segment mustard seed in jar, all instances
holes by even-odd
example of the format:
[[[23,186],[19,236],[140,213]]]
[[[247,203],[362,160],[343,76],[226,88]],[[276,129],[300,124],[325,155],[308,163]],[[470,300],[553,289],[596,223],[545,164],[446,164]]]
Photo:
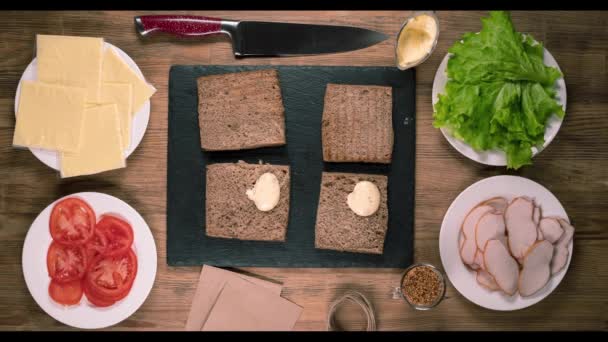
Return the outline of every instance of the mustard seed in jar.
[[[408,302],[417,307],[425,308],[429,308],[437,304],[443,296],[445,292],[443,279],[437,270],[430,266],[422,265],[424,266],[417,266],[409,270],[404,276],[401,287],[404,296]]]

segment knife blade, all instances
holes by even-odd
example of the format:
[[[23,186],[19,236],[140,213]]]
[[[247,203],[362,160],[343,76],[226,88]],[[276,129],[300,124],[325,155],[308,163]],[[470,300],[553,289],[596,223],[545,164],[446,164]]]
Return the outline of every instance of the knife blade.
[[[374,45],[388,38],[386,34],[366,29],[347,26],[338,26],[252,21],[237,21],[208,17],[184,15],[147,15],[134,17],[137,32],[144,37],[154,33],[164,32],[182,37],[199,37],[216,34],[227,34],[231,39],[235,56],[239,57],[254,56],[282,56],[320,54],[343,52],[361,49]]]

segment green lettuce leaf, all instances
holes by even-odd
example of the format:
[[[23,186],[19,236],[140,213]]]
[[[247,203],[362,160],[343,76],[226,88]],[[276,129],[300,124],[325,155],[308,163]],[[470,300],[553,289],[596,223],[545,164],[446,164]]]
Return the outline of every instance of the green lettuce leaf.
[[[482,18],[483,27],[479,34],[473,33],[466,33],[461,42],[455,43],[448,51],[453,55],[448,62],[448,76],[456,81],[465,83],[491,82],[496,80],[519,81],[531,81],[540,83],[544,85],[553,85],[557,79],[561,77],[560,72],[555,68],[545,66],[543,62],[543,48],[541,44],[536,44],[533,38],[529,35],[525,36],[515,31],[508,12],[498,11],[492,11],[489,18]]]
[[[471,33],[465,34],[462,42],[458,42],[450,48],[451,57],[448,62],[448,80],[444,94],[440,94],[435,108],[433,125],[438,128],[445,127],[457,138],[464,141],[477,150],[503,149],[507,156],[507,167],[516,169],[531,163],[532,146],[541,146],[544,142],[544,133],[547,120],[553,114],[564,117],[563,109],[555,99],[555,81],[562,76],[557,69],[545,66],[543,62],[544,47],[528,35],[522,35],[514,30],[509,14],[505,12],[491,12],[489,18],[482,19],[483,27],[479,34]]]

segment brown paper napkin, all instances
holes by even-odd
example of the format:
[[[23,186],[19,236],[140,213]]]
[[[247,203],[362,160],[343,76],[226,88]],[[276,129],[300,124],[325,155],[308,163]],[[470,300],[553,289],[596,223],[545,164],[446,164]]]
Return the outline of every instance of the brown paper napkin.
[[[230,279],[224,286],[203,327],[202,331],[291,331],[303,311],[301,307],[277,295],[250,282],[237,282]]]
[[[201,272],[197,289],[195,293],[190,312],[186,325],[185,330],[190,331],[200,331],[208,317],[214,305],[226,283],[230,281],[234,286],[241,287],[249,284],[255,287],[256,292],[267,292],[271,295],[279,298],[282,290],[282,285],[268,281],[206,265],[204,265]]]

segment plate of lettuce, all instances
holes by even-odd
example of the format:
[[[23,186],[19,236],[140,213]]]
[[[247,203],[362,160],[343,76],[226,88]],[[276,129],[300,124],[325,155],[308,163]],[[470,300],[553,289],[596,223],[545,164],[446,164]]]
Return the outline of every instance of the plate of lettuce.
[[[503,166],[513,170],[532,163],[532,158],[546,147],[555,137],[565,116],[566,104],[566,87],[562,72],[553,56],[537,41],[530,35],[516,32],[508,11],[491,11],[489,17],[482,18],[482,30],[476,33],[465,33],[461,39],[450,47],[435,76],[432,94],[434,110],[434,127],[439,128],[452,146],[468,158],[487,165]]]

